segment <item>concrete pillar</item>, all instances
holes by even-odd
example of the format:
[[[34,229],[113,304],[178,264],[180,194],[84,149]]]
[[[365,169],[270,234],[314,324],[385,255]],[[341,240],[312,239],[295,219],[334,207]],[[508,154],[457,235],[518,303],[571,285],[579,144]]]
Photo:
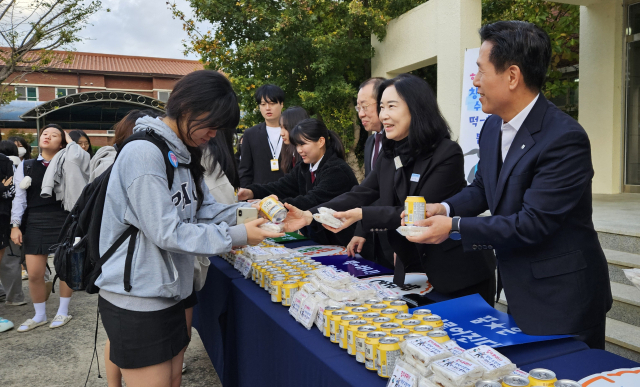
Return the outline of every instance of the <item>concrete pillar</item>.
[[[593,193],[613,194],[621,192],[623,182],[624,154],[623,139],[624,135],[623,104],[623,39],[624,29],[622,0],[604,0],[580,7],[580,16],[579,121],[589,135],[592,149],[592,157],[595,173],[593,184]]]
[[[372,45],[375,51],[372,61],[372,76],[392,77],[401,73],[415,70],[438,62],[438,102],[443,115],[451,127],[455,139],[459,137],[461,95],[464,55],[465,49],[480,47],[478,31],[481,23],[481,0],[430,0],[395,19],[389,23],[386,39],[382,42],[372,35]]]

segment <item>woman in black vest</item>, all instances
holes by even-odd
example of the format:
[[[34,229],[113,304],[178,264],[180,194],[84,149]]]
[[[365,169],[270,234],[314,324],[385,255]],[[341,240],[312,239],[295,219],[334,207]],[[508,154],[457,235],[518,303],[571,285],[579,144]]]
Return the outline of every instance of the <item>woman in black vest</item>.
[[[306,119],[298,123],[289,133],[289,140],[295,147],[302,160],[287,174],[274,182],[263,184],[252,184],[238,192],[238,199],[243,200],[263,198],[270,195],[276,195],[283,203],[287,203],[304,210],[314,207],[348,191],[358,183],[352,169],[346,162],[344,148],[338,136],[335,132],[328,130],[322,122],[316,119]],[[353,235],[351,230],[334,237],[309,235],[321,243],[335,243],[346,245]]]
[[[46,310],[46,303],[47,293],[44,278],[46,265],[50,247],[57,243],[58,235],[68,213],[63,209],[60,201],[56,201],[55,194],[48,198],[44,198],[40,196],[43,179],[48,166],[56,153],[65,147],[70,140],[60,126],[54,124],[50,124],[44,127],[39,139],[39,146],[40,154],[37,159],[23,161],[18,167],[15,173],[16,195],[13,205],[11,219],[12,228],[11,233],[11,238],[14,243],[23,247],[29,273],[29,287],[31,298],[34,304],[35,316],[27,320],[19,327],[18,332],[25,332],[31,330],[47,323]],[[65,282],[60,281],[60,306],[49,328],[56,328],[66,324],[73,317],[67,312],[72,292]]]
[[[349,192],[321,205],[341,212],[333,215],[346,221],[340,229],[325,228],[337,232],[361,220],[365,229],[386,230],[390,243],[397,255],[395,281],[404,282],[404,272],[425,272],[436,291],[454,297],[478,293],[492,306],[495,293],[495,258],[492,252],[487,251],[464,253],[461,242],[450,239],[439,245],[425,245],[412,243],[395,231],[400,226],[404,203],[408,196],[422,196],[429,203],[438,203],[456,193],[466,186],[463,154],[459,145],[452,140],[447,123],[441,115],[433,91],[425,81],[413,75],[403,74],[395,78],[383,82],[378,89],[378,112],[384,127],[383,152],[378,158],[376,166],[364,181]],[[289,215],[285,221],[286,231],[310,224],[317,207],[304,211],[289,206]]]

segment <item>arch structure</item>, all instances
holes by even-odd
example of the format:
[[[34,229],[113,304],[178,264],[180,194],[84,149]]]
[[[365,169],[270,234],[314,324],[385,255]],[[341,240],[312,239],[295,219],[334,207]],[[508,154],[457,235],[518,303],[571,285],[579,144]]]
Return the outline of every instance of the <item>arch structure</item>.
[[[96,92],[84,92],[58,98],[41,104],[21,115],[20,118],[24,120],[36,120],[55,112],[60,109],[67,108],[74,106],[88,104],[97,104],[99,105],[119,102],[129,105],[136,105],[144,108],[157,110],[163,112],[165,108],[165,103],[159,100],[146,96],[138,94],[118,91],[108,91],[104,92],[98,91]]]

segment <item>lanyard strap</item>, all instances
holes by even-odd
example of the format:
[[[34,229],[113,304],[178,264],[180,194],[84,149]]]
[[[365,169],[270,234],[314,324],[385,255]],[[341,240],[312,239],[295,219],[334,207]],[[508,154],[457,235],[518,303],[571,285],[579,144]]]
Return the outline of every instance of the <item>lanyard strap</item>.
[[[278,159],[278,155],[276,154],[278,146],[279,146],[281,141],[282,141],[282,137],[279,136],[279,139],[274,149],[270,136],[268,136],[268,140],[269,144],[273,157],[273,159]]]

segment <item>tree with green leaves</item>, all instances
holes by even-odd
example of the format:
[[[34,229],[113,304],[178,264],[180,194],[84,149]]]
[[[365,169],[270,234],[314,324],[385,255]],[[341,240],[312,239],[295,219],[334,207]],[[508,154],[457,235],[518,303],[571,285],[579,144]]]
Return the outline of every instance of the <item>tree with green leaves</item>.
[[[578,83],[564,76],[559,69],[577,65],[579,58],[579,32],[580,6],[571,5],[539,0],[482,0],[482,25],[502,20],[518,20],[530,22],[542,28],[550,37],[552,49],[551,65],[547,75],[547,80],[543,89],[544,97],[551,98],[565,95],[578,87]],[[567,111],[577,119],[577,110]]]
[[[57,55],[52,51],[58,49],[69,50],[72,44],[81,40],[79,33],[88,23],[88,18],[100,10],[102,5],[100,0],[31,0],[27,1],[13,0],[0,0],[0,68],[0,82],[2,86],[0,90],[0,103],[5,103],[15,98],[15,94],[7,89],[11,84],[18,81],[27,74],[52,68],[62,63],[69,63],[72,59],[72,52],[62,56]]]
[[[219,70],[228,75],[240,99],[242,109],[246,114],[243,118],[243,126],[248,127],[260,122],[261,118],[253,97],[255,89],[265,83],[275,83],[286,92],[288,106],[299,105],[324,122],[331,129],[340,134],[347,150],[347,160],[354,169],[359,170],[356,152],[364,136],[354,106],[358,84],[371,76],[371,59],[374,53],[370,43],[372,34],[383,40],[388,22],[420,4],[426,0],[190,0],[197,20],[187,19],[182,11],[170,3],[175,16],[183,20],[190,39],[185,49],[200,54],[207,68]],[[198,31],[196,21],[208,21],[216,27],[213,31]]]
[[[354,107],[358,84],[371,76],[371,59],[375,53],[371,45],[372,34],[381,41],[385,38],[388,22],[427,0],[189,0],[196,19],[190,19],[172,2],[167,2],[176,17],[182,20],[190,39],[185,44],[185,51],[199,53],[206,67],[221,71],[228,75],[240,99],[245,129],[260,122],[261,118],[253,97],[256,88],[266,83],[278,84],[286,93],[288,106],[299,105],[326,123],[328,127],[340,134],[347,150],[347,160],[354,170],[361,170],[357,159],[361,158],[365,132],[360,126]],[[525,20],[537,24],[550,34],[553,47],[552,69],[545,90],[547,96],[555,96],[574,86],[561,79],[557,67],[573,63],[577,60],[579,7],[534,0],[483,0],[483,24],[499,20]],[[200,31],[197,22],[209,22],[215,27],[209,31]]]

